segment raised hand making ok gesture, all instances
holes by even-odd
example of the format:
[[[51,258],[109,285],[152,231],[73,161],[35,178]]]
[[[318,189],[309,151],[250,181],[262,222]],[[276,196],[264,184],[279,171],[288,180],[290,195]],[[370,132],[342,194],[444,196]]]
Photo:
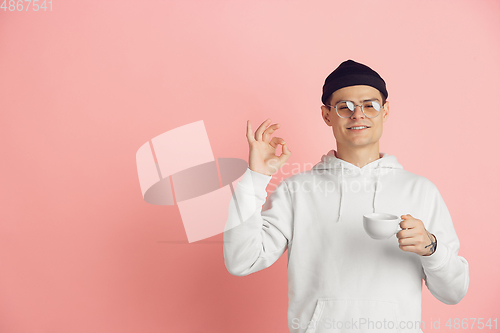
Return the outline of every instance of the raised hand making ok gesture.
[[[249,145],[249,167],[252,171],[267,175],[269,176],[275,173],[288,159],[291,155],[291,152],[282,138],[274,137],[270,140],[271,134],[281,126],[277,123],[267,127],[271,120],[269,118],[259,126],[254,135],[252,132],[251,124],[249,120],[247,120],[247,137]],[[278,145],[282,145],[282,153],[280,156],[276,156],[276,149]]]

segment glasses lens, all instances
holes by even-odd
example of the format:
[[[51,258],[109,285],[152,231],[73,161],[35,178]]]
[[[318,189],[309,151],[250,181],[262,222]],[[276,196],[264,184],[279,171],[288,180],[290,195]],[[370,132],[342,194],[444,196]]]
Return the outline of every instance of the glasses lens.
[[[354,103],[353,103],[349,101],[342,101],[337,104],[336,108],[339,115],[340,116],[346,118],[351,116],[352,114],[352,112],[355,108]]]
[[[363,105],[363,109],[366,116],[370,118],[372,118],[378,115],[379,111],[381,110],[381,106],[378,102],[374,101],[368,101],[370,102],[365,102]]]

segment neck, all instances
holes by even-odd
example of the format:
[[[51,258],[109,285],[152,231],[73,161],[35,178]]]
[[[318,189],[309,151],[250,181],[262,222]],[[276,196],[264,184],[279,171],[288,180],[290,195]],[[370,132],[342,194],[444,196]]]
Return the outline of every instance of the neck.
[[[359,147],[346,147],[342,145],[337,142],[336,157],[352,164],[360,168],[371,162],[380,158],[380,155],[378,141],[376,144],[367,146]]]

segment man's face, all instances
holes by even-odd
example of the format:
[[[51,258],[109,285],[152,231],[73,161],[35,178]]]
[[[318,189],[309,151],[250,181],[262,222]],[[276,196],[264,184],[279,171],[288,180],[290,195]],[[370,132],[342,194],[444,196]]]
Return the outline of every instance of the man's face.
[[[323,119],[328,126],[331,126],[338,145],[355,148],[377,144],[383,132],[383,123],[387,119],[389,111],[389,104],[386,100],[386,103],[375,118],[367,118],[363,113],[360,106],[355,106],[355,112],[348,118],[342,118],[338,116],[334,107],[328,109],[325,105],[321,106]],[[339,89],[333,93],[330,105],[335,106],[339,101],[343,100],[352,101],[356,105],[360,105],[367,100],[377,100],[382,106],[382,96],[380,91],[370,86],[358,85]],[[354,126],[366,126],[370,127],[360,130],[353,130],[349,128]]]

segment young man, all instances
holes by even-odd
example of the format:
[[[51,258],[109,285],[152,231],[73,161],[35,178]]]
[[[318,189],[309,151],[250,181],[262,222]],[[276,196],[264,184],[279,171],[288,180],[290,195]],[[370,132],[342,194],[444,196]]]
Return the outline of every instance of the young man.
[[[326,78],[323,90],[321,113],[324,122],[331,127],[337,143],[337,149],[329,151],[311,170],[299,173],[283,180],[267,200],[266,188],[274,173],[284,164],[291,154],[284,140],[276,137],[270,139],[271,134],[279,128],[279,124],[270,125],[270,118],[261,124],[253,135],[250,122],[247,122],[247,137],[249,145],[249,166],[237,186],[229,208],[228,227],[224,234],[224,256],[226,268],[232,275],[243,276],[269,267],[288,249],[288,278],[289,296],[288,325],[290,332],[419,332],[425,329],[425,322],[421,322],[421,298],[422,280],[437,299],[447,304],[456,304],[466,295],[469,281],[468,262],[458,255],[459,242],[448,210],[436,186],[427,179],[404,170],[394,156],[379,152],[379,140],[382,134],[383,124],[389,116],[388,92],[384,81],[373,69],[348,59]],[[373,212],[394,214],[401,217],[400,230],[395,236],[385,240],[376,240],[369,237],[363,227],[363,215]],[[282,155],[275,156],[277,145],[282,145]]]

